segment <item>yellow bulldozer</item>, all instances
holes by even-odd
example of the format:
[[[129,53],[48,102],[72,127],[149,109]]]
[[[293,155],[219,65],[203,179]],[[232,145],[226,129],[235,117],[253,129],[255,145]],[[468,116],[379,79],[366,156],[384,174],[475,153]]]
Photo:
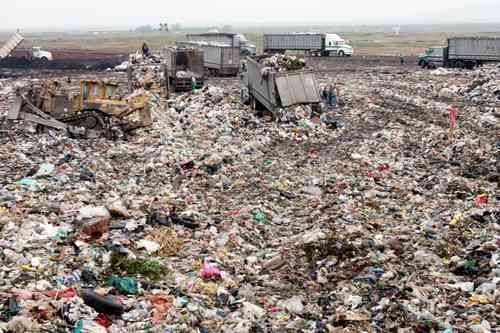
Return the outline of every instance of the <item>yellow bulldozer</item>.
[[[110,81],[96,80],[80,80],[79,94],[72,96],[65,92],[58,81],[45,80],[38,89],[32,89],[26,93],[18,91],[16,100],[8,114],[8,120],[25,120],[33,122],[40,126],[66,130],[73,133],[101,133],[108,137],[114,137],[118,131],[127,132],[139,128],[152,126],[152,119],[149,107],[151,96],[148,92],[141,90],[135,92],[123,99],[118,98],[118,84]]]

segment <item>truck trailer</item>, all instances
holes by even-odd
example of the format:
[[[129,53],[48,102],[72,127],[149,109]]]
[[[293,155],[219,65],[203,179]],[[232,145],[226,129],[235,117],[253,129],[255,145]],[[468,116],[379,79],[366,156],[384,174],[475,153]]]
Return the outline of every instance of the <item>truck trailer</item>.
[[[265,34],[263,37],[263,45],[264,53],[284,53],[288,50],[293,51],[303,51],[313,56],[329,56],[333,55],[340,56],[353,56],[353,48],[345,42],[346,41],[336,34],[324,33],[294,33],[292,34]]]
[[[169,85],[177,92],[184,91],[189,91],[191,88],[191,81],[193,77],[196,78],[197,88],[201,88],[204,83],[204,61],[203,52],[197,48],[191,48],[171,46],[165,46],[162,51],[162,57],[165,61],[166,71],[168,78]]]
[[[243,104],[248,104],[254,109],[261,111],[266,109],[272,113],[275,118],[279,109],[301,104],[311,104],[319,107],[321,100],[318,86],[313,71],[307,70],[281,71],[274,71],[259,62],[259,58],[255,58],[247,57],[246,66],[246,70],[241,75],[241,96]]]
[[[239,47],[230,46],[225,44],[221,44],[212,42],[196,42],[182,41],[175,43],[179,46],[190,47],[195,47],[203,51],[204,61],[204,67],[209,74],[223,76],[235,76],[239,73],[240,65],[240,51]]]
[[[215,32],[211,33],[192,34],[188,34],[186,37],[187,41],[196,42],[205,42],[223,44],[234,47],[238,47],[240,50],[240,54],[244,56],[256,54],[256,46],[248,41],[246,37],[242,34],[230,33],[221,33]]]
[[[447,39],[447,46],[432,47],[426,50],[425,53],[418,56],[418,64],[424,68],[449,67],[465,68],[470,69],[488,62],[500,62],[500,37],[454,37]]]

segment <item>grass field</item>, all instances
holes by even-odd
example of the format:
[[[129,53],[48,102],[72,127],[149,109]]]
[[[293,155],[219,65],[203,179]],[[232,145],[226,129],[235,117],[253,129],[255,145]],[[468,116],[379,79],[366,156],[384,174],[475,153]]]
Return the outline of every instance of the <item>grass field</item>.
[[[25,35],[26,40],[22,43],[22,47],[41,46],[46,49],[79,49],[109,51],[132,52],[136,50],[141,46],[143,41],[147,41],[153,50],[159,50],[163,44],[171,44],[178,40],[183,40],[185,35],[180,33],[156,32],[144,33],[121,31],[117,32],[81,33],[33,33]],[[443,44],[446,38],[457,35],[457,33],[449,32],[405,32],[398,35],[387,32],[338,32],[342,37],[349,41],[354,48],[356,54],[369,55],[394,55],[403,54],[407,56],[411,56],[421,52],[428,47]],[[262,50],[262,33],[252,31],[245,34],[247,38],[257,45],[258,50]],[[500,36],[500,32],[488,32],[479,34],[482,36]],[[0,33],[0,44],[10,36],[4,33]],[[474,32],[459,33],[463,36],[473,36],[478,34]]]

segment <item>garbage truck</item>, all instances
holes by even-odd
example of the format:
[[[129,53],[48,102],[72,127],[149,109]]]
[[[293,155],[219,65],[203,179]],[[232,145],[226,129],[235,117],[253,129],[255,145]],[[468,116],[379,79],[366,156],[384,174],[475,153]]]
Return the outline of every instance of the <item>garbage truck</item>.
[[[188,91],[191,89],[191,81],[193,77],[196,79],[197,88],[201,88],[204,83],[204,60],[203,51],[196,48],[171,46],[172,45],[168,45],[163,48],[162,53],[170,86],[177,92]]]
[[[206,70],[210,75],[219,76],[235,76],[239,73],[240,65],[240,48],[221,43],[211,42],[200,42],[178,41],[175,45],[185,47],[194,47],[199,49],[203,52],[204,62],[204,66]]]
[[[230,33],[208,32],[210,33],[192,34],[187,34],[186,39],[192,42],[208,42],[226,44],[229,46],[239,48],[240,54],[244,56],[256,54],[256,46],[249,41],[243,34]]]
[[[292,51],[303,51],[313,56],[353,56],[353,48],[342,38],[339,35],[331,33],[288,33],[286,34],[264,34],[263,39],[263,47],[264,53],[284,53],[289,50]]]
[[[313,71],[307,70],[277,71],[271,69],[259,61],[263,56],[258,57],[246,57],[245,69],[241,74],[241,98],[243,103],[249,105],[254,109],[260,111],[269,110],[276,119],[279,109],[301,104],[311,104],[319,108],[321,100],[318,85]]]
[[[0,49],[0,60],[6,58],[11,55],[11,54],[24,40],[23,36],[16,32]],[[24,54],[24,58],[30,59],[31,60],[38,59],[42,61],[53,61],[53,56],[51,52],[44,50],[40,46],[35,46],[29,51]]]
[[[451,67],[471,69],[489,62],[500,62],[500,37],[455,37],[448,38],[445,46],[432,47],[427,49],[424,54],[420,54],[417,58],[418,64],[424,68]]]

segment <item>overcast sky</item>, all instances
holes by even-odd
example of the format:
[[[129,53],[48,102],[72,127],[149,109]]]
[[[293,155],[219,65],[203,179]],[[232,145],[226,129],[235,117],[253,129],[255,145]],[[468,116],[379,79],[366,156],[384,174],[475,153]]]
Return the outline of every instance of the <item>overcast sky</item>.
[[[85,0],[81,1],[63,0],[3,0],[0,8],[0,30],[20,28],[22,30],[36,28],[107,26],[132,27],[144,24],[156,24],[160,22],[178,23],[194,26],[212,24],[253,25],[279,23],[309,24],[313,22],[332,25],[349,24],[407,24],[420,23],[424,24],[437,23],[500,23],[500,0],[280,0],[122,0],[118,1],[108,0]]]

